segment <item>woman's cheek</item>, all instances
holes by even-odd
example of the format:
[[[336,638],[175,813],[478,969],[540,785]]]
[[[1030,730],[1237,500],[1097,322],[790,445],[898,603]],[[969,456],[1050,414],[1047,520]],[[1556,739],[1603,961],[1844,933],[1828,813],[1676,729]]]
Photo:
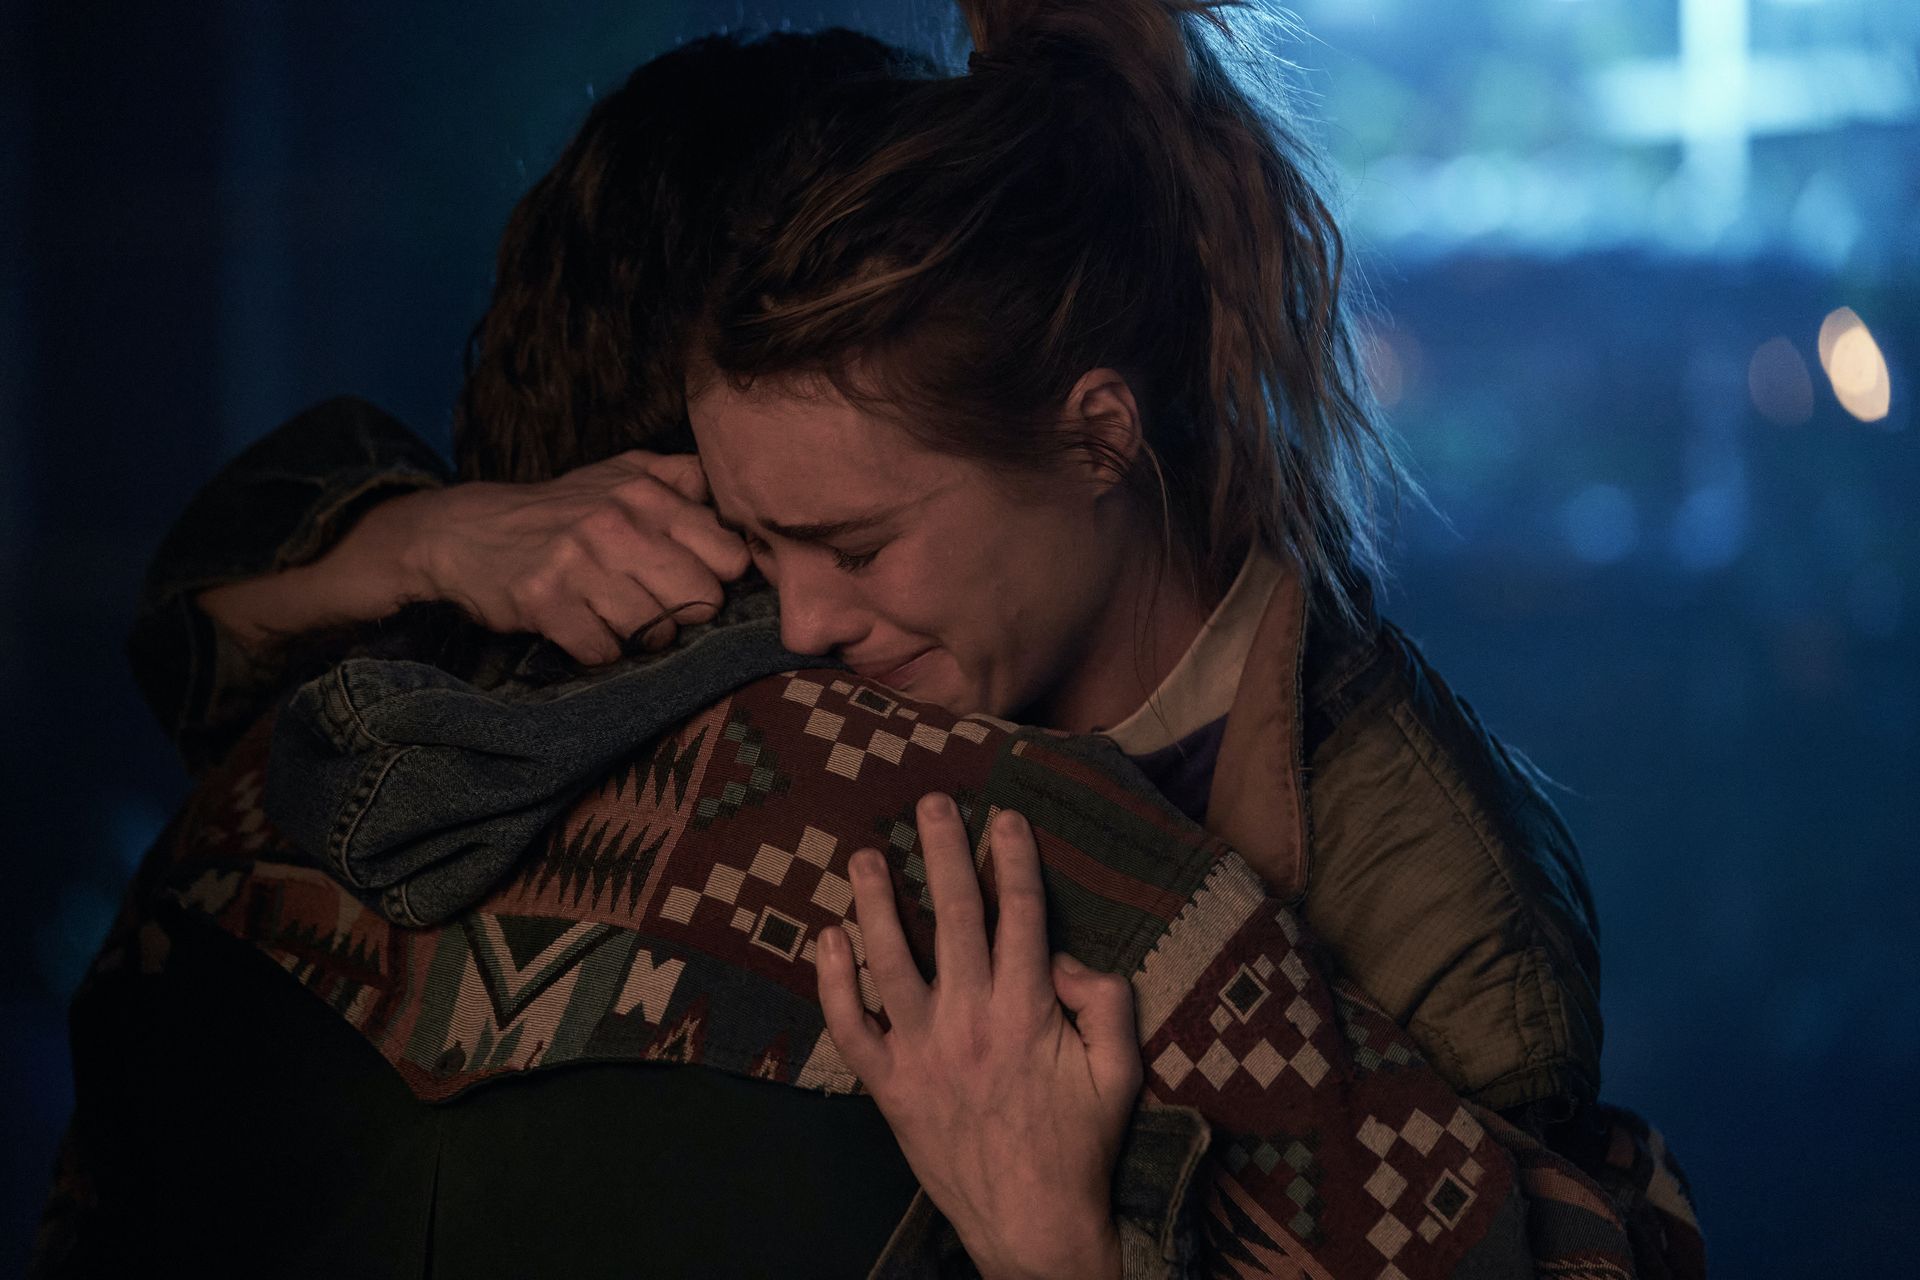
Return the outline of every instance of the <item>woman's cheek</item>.
[[[941,604],[956,589],[950,575],[934,557],[898,555],[890,563],[885,552],[876,561],[875,572],[868,577],[870,596],[882,612],[901,629],[916,635],[925,635],[927,627],[942,616]]]

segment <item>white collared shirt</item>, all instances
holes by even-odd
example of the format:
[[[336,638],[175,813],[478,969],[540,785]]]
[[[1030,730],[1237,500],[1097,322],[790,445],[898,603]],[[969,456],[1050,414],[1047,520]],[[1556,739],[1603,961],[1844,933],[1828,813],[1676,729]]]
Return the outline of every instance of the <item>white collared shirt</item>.
[[[1257,545],[1249,554],[1234,581],[1179,661],[1140,707],[1114,727],[1102,731],[1129,756],[1140,757],[1172,745],[1225,716],[1230,710],[1261,620],[1284,571],[1283,564]]]

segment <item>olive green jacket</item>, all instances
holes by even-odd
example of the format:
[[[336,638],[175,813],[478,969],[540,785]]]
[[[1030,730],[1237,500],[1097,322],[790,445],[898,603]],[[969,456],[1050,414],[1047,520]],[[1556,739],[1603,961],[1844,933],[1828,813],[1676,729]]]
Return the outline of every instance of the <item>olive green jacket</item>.
[[[1372,615],[1355,627],[1310,604],[1295,576],[1287,577],[1270,600],[1232,706],[1209,800],[1208,827],[1242,853],[1277,893],[1296,903],[1346,971],[1404,1026],[1454,1087],[1473,1100],[1539,1124],[1562,1120],[1598,1096],[1601,1040],[1597,927],[1591,894],[1571,836],[1526,759],[1504,746],[1444,683],[1405,633]]]

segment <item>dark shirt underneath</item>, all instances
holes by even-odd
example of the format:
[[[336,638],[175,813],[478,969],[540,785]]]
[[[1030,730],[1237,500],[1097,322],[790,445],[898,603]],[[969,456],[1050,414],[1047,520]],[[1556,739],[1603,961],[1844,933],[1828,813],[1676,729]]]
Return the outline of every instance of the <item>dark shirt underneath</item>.
[[[818,1094],[696,1066],[574,1065],[489,1084],[445,1104],[422,1103],[364,1038],[262,954],[195,920],[174,923],[174,954],[163,977],[118,989],[138,996],[81,1003],[74,1024],[78,1131],[100,1189],[101,1217],[79,1256],[53,1274],[383,1278],[800,1276],[844,1278],[867,1274],[918,1188],[882,1116],[869,1098]]]
[[[1166,746],[1141,755],[1132,755],[1128,757],[1169,801],[1195,823],[1204,826],[1211,783],[1224,734],[1227,716],[1221,717]]]

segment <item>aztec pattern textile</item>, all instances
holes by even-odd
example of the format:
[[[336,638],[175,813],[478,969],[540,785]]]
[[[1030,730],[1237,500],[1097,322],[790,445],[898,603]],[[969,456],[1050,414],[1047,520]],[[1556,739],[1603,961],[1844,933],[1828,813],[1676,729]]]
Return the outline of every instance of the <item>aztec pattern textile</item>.
[[[300,857],[265,821],[259,801],[271,725],[258,725],[190,800],[151,869],[166,896],[264,951],[369,1040],[422,1100],[441,1100],[512,1073],[596,1060],[696,1063],[808,1089],[848,1093],[859,1088],[824,1031],[813,964],[819,928],[838,922],[864,958],[846,866],[852,851],[872,845],[889,854],[910,944],[930,969],[933,917],[912,814],[926,790],[954,793],[976,841],[994,810],[1015,807],[1032,821],[1043,858],[1052,945],[1133,979],[1149,1106],[1193,1108],[1214,1134],[1187,1198],[1199,1220],[1199,1258],[1169,1257],[1189,1275],[1404,1278],[1549,1274],[1574,1277],[1701,1274],[1699,1238],[1685,1190],[1655,1134],[1621,1112],[1603,1167],[1586,1172],[1455,1093],[1363,995],[1331,980],[1314,942],[1231,849],[1169,808],[1111,745],[918,706],[837,672],[794,672],[745,685],[612,771],[480,907],[437,929],[394,927]],[[164,964],[164,946],[143,945],[140,920],[129,915],[96,971]],[[991,914],[993,866],[982,841],[975,854]],[[879,1000],[862,967],[861,994],[876,1013]]]

